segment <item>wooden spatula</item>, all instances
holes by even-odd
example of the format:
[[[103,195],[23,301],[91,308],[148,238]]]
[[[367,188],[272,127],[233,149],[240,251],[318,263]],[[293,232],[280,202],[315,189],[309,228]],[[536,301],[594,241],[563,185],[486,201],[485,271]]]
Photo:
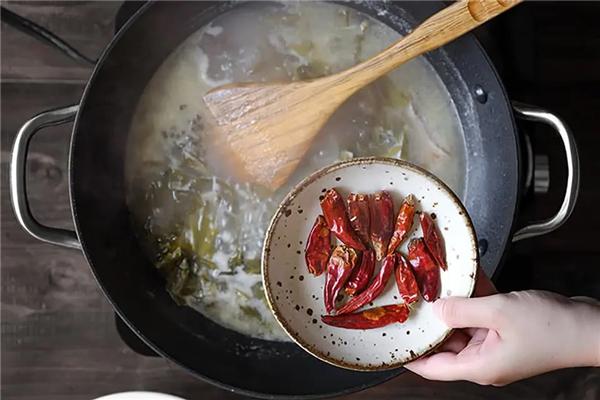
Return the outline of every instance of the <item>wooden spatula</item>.
[[[440,47],[519,3],[522,0],[469,0],[455,3],[429,18],[411,33],[373,57],[347,70],[315,80],[279,83],[247,83],[231,84],[213,89],[204,96],[204,101],[215,118],[217,126],[213,138],[219,148],[217,152],[231,161],[238,179],[259,183],[274,190],[284,183],[295,169],[321,128],[338,107],[355,92],[407,61],[428,51]]]

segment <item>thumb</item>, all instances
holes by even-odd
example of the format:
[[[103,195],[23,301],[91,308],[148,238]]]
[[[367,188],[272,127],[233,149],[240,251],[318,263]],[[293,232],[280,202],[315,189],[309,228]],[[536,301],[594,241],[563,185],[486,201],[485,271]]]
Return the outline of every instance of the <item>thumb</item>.
[[[451,328],[496,328],[500,306],[500,295],[493,295],[485,297],[473,298],[450,297],[437,300],[433,305],[433,309],[437,316]]]

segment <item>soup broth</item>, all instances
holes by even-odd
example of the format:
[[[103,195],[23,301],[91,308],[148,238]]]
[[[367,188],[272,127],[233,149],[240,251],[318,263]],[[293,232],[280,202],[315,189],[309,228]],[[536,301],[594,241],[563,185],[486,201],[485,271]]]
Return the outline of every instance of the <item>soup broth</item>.
[[[345,69],[375,54],[399,38],[398,32],[367,15],[346,6],[313,2],[265,3],[239,6],[219,17],[190,36],[166,59],[145,88],[132,121],[127,152],[127,200],[135,229],[147,254],[166,279],[166,289],[178,303],[191,306],[218,323],[247,335],[270,340],[289,340],[272,316],[263,294],[260,271],[260,259],[265,231],[277,205],[293,185],[312,172],[334,162],[360,156],[385,156],[404,159],[422,166],[442,179],[460,196],[464,185],[464,146],[462,133],[455,107],[441,80],[425,59],[421,57],[405,64],[356,94],[335,113],[320,133],[304,160],[286,184],[274,192],[253,184],[237,182],[221,172],[226,170],[204,145],[202,138],[207,127],[202,116],[207,113],[201,97],[210,88],[229,83],[248,81],[289,81],[319,77]]]

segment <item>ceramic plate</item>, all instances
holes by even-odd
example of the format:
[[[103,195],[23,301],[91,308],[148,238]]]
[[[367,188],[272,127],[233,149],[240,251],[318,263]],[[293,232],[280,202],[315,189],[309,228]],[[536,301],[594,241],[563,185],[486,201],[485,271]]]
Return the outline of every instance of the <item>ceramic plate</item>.
[[[136,391],[132,391],[128,392],[124,392],[112,394],[100,397],[94,400],[184,400],[182,398],[166,394],[154,392]]]
[[[319,198],[328,188],[336,188],[344,198],[351,192],[370,193],[386,189],[394,198],[396,213],[403,198],[412,192],[418,200],[417,209],[435,214],[437,225],[445,240],[448,267],[447,271],[441,271],[441,286],[440,297],[453,296],[470,296],[473,290],[478,262],[477,242],[471,221],[460,201],[440,180],[414,165],[394,159],[374,158],[360,158],[332,165],[314,173],[296,186],[284,199],[272,220],[266,236],[262,259],[263,280],[268,302],[277,320],[292,339],[308,352],[324,361],[346,369],[369,371],[396,368],[432,350],[448,337],[450,329],[434,315],[431,304],[421,299],[413,305],[408,321],[370,330],[352,330],[333,327],[323,324],[319,317],[325,314],[323,300],[324,274],[316,278],[308,273],[304,258],[305,243],[316,217],[321,213]],[[392,276],[382,295],[374,301],[375,306],[402,302]],[[410,238],[423,236],[416,218]],[[408,240],[399,248],[406,254]]]

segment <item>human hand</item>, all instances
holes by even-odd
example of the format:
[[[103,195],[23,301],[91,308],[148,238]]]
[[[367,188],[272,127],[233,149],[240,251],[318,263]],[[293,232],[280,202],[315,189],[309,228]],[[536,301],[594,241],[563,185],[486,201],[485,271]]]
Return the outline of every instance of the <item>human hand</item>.
[[[406,364],[406,368],[428,379],[448,381],[453,380],[466,380],[481,384],[500,386],[522,379],[560,368],[583,366],[600,366],[600,306],[573,300],[553,293],[540,291],[527,291],[504,294],[494,294],[494,287],[484,274],[479,273],[475,291],[475,298],[445,298],[434,302],[434,311],[449,327],[462,329],[455,331],[448,341],[436,353]]]

